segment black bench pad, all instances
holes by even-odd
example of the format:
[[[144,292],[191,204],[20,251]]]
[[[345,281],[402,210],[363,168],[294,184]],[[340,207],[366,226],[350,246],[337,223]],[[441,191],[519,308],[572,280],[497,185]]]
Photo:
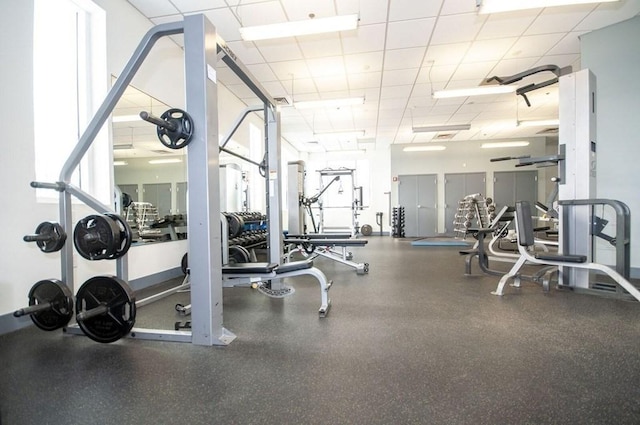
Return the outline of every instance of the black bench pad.
[[[237,263],[232,266],[222,266],[222,273],[225,274],[268,274],[273,272],[277,267],[278,269],[278,264],[272,263]]]
[[[313,239],[311,240],[302,238],[296,239],[288,238],[284,239],[284,243],[295,244],[305,244],[313,246],[362,246],[366,245],[369,241],[362,239]]]
[[[555,261],[575,263],[584,263],[587,261],[587,257],[583,255],[560,255],[552,253],[548,254],[539,253],[535,255],[536,259],[544,261]]]
[[[276,270],[276,274],[281,274],[294,271],[306,269],[313,267],[313,261],[297,261],[295,262],[291,262],[282,264],[278,266]]]
[[[288,234],[286,238],[299,239],[349,239],[352,235],[348,233],[328,233],[326,234],[306,234],[300,235]]]

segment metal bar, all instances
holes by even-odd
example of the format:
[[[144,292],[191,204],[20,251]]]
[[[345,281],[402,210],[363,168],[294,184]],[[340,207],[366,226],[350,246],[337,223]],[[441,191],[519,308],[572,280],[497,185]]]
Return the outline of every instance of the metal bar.
[[[66,183],[70,182],[71,176],[112,111],[151,49],[157,40],[164,36],[178,34],[183,32],[184,27],[182,21],[158,25],[146,33],[105,99],[88,125],[85,131],[80,138],[78,143],[63,166],[61,171],[59,180]]]
[[[136,301],[136,307],[141,307],[178,292],[186,289],[190,287],[189,278],[189,274],[187,274],[183,280],[179,285],[174,287],[150,296],[144,298],[140,300]]]
[[[257,162],[243,156],[220,146],[219,150],[226,153],[239,158],[250,163],[255,165],[259,167],[263,167],[263,164],[261,164]]]
[[[83,191],[79,188],[71,184],[66,184],[66,192],[72,195],[93,209],[97,212],[101,214],[106,213],[110,213],[117,214],[112,208],[101,203],[100,201]]]
[[[175,131],[179,128],[174,122],[166,121],[160,118],[155,116],[150,113],[145,111],[141,111],[139,115],[141,119],[148,122],[156,125],[156,126],[165,128],[171,131]]]
[[[262,111],[264,107],[261,105],[256,105],[258,106],[247,107],[242,113],[236,120],[229,133],[223,138],[223,142],[220,146],[221,150],[223,149],[230,140],[233,135],[236,132],[240,125],[249,113],[253,112]]]

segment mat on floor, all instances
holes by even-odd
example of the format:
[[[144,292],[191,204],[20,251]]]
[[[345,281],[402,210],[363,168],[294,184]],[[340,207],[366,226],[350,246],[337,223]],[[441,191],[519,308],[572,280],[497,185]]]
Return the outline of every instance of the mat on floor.
[[[471,246],[472,244],[468,242],[462,240],[458,240],[450,238],[425,238],[410,242],[412,246]]]

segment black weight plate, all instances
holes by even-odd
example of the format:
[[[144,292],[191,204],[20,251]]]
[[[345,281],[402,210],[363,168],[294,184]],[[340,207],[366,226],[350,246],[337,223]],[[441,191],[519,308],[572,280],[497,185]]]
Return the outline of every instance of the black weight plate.
[[[247,249],[241,246],[234,245],[229,247],[229,264],[246,263],[250,263],[250,254]]]
[[[182,258],[181,261],[181,269],[184,275],[185,273],[185,276],[188,272],[188,253],[185,253]]]
[[[132,290],[126,282],[114,276],[96,276],[86,281],[79,289],[76,295],[76,313],[85,312],[100,306],[106,306],[108,309],[107,313],[80,320],[76,317],[79,326],[88,337],[97,342],[106,343],[114,342],[128,334],[134,326],[136,314],[135,296]]]
[[[193,122],[190,116],[185,111],[176,108],[165,111],[160,118],[175,125],[175,130],[171,130],[165,127],[157,126],[157,134],[162,144],[171,149],[180,149],[186,147],[192,138],[193,132]]]
[[[89,215],[78,222],[75,227],[74,232],[74,245],[81,256],[89,260],[96,260],[107,259],[114,255],[120,246],[120,229],[117,223],[112,219],[103,215]]]
[[[121,257],[127,253],[131,245],[133,237],[132,231],[128,223],[119,215],[110,213],[104,214],[115,222],[119,229],[119,235],[120,243],[115,252],[109,259],[116,259]]]
[[[43,222],[36,227],[35,235],[47,235],[50,239],[46,241],[36,241],[37,246],[42,252],[49,253],[55,252],[61,250],[66,240],[66,234],[60,223],[50,222]]]
[[[62,281],[55,279],[42,280],[33,285],[29,293],[29,305],[31,306],[36,304],[51,303],[51,308],[47,310],[36,312],[30,315],[31,319],[38,328],[47,331],[52,331],[66,326],[69,322],[73,315],[73,296],[71,290]]]
[[[239,214],[231,213],[227,213],[227,218],[229,230],[229,236],[231,238],[240,236],[244,230],[244,224],[245,226],[244,220]]]

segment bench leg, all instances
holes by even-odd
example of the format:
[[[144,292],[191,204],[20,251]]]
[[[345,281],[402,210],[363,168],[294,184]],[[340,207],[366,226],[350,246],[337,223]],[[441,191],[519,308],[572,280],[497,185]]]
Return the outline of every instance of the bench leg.
[[[500,296],[504,295],[504,288],[509,279],[516,277],[521,267],[525,264],[526,260],[525,256],[521,256],[514,265],[508,273],[502,276],[496,289],[492,294]]]
[[[331,304],[328,292],[333,282],[327,280],[327,279],[323,272],[319,268],[314,267],[304,270],[305,274],[309,274],[315,277],[318,281],[320,285],[321,297],[321,305],[319,311],[319,317],[325,317],[328,313]]]

